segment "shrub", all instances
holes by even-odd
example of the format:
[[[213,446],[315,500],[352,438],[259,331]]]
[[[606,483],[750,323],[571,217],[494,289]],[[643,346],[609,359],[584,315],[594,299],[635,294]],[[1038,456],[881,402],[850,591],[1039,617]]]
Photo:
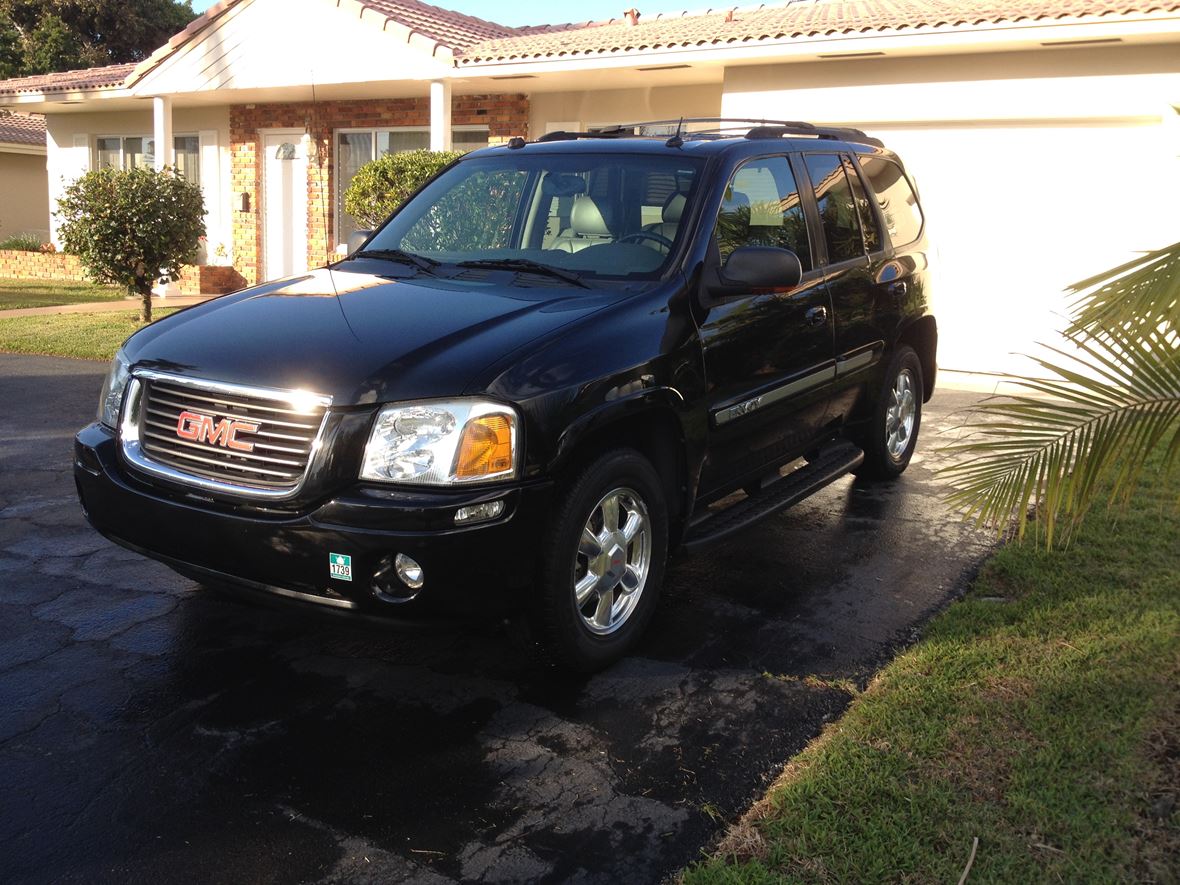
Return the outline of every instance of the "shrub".
[[[0,241],[0,250],[37,252],[42,250],[43,245],[41,239],[37,236],[30,234],[17,234],[8,237]]]
[[[345,192],[344,207],[364,228],[376,228],[410,195],[427,180],[460,156],[462,152],[434,152],[426,150],[412,151],[388,154],[361,167]]]
[[[68,186],[58,204],[59,232],[66,251],[77,254],[95,281],[114,283],[142,296],[142,321],[151,322],[151,287],[158,278],[178,279],[181,268],[196,261],[199,240],[204,234],[204,203],[200,189],[170,168],[160,171],[145,169],[105,169],[89,172]]]

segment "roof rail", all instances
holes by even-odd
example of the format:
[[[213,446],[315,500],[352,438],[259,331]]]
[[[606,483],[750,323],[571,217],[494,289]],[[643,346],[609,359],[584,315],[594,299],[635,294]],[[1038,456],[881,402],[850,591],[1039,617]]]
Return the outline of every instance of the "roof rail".
[[[636,137],[635,132],[644,128],[676,126],[676,133],[669,141],[669,146],[688,138],[744,137],[751,139],[799,136],[845,141],[883,147],[884,143],[858,129],[847,127],[821,127],[807,122],[746,118],[698,117],[640,121],[619,124],[593,132],[557,131],[544,134],[535,140],[539,143],[566,140]],[[685,130],[685,124],[713,124],[717,128]],[[668,138],[669,132],[652,134],[648,137]],[[745,132],[736,131],[748,127]]]

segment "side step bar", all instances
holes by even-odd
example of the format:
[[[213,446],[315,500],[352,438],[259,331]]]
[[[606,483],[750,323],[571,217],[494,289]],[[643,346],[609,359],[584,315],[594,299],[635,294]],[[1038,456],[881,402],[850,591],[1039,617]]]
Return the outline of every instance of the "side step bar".
[[[687,552],[693,553],[745,529],[749,526],[792,506],[858,467],[864,461],[864,452],[851,442],[841,441],[823,448],[817,458],[751,496],[690,527],[682,545]]]

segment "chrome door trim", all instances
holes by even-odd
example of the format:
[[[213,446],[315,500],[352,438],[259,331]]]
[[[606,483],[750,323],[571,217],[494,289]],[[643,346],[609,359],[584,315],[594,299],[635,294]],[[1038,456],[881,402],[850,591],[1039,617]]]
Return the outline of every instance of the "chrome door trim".
[[[757,410],[831,381],[835,379],[837,372],[835,365],[830,365],[809,373],[758,395],[733,405],[715,410],[712,415],[714,424],[719,427]]]

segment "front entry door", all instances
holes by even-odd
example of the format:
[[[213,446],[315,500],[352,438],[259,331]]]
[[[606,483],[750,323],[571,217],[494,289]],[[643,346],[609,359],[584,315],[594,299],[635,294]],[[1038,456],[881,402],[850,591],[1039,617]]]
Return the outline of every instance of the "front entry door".
[[[736,248],[747,245],[773,246],[791,250],[799,257],[804,273],[801,284],[789,291],[754,292],[724,299],[711,306],[700,327],[707,382],[710,419],[708,452],[701,480],[702,493],[751,478],[768,467],[804,451],[822,429],[834,373],[832,304],[821,274],[814,268],[804,211],[791,167],[785,155],[751,160],[736,171],[724,195],[714,234],[721,262]]]
[[[307,272],[307,219],[308,163],[301,131],[283,132],[264,135],[264,183],[263,200],[264,222],[264,279],[271,280]]]

